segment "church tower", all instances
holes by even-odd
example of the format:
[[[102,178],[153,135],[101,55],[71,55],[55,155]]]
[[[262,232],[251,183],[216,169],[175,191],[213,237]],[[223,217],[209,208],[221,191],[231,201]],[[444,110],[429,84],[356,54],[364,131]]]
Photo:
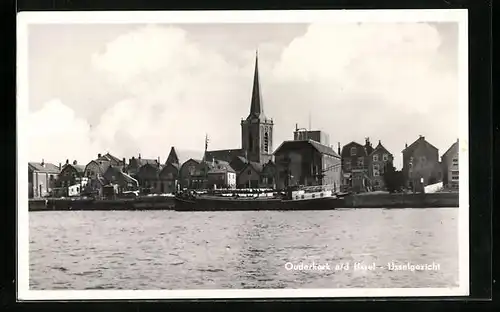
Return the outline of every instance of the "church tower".
[[[252,96],[251,99],[250,112],[247,118],[241,121],[242,133],[242,148],[244,151],[248,160],[264,164],[271,160],[272,160],[273,146],[273,120],[266,118],[264,114],[262,98],[260,89],[260,85],[258,69],[258,52],[256,52],[256,57],[254,75]]]

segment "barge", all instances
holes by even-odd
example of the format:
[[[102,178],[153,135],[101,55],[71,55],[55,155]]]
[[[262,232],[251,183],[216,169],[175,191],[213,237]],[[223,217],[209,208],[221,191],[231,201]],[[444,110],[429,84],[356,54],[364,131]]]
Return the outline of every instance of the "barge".
[[[240,194],[236,190],[218,194],[208,193],[187,192],[176,194],[174,210],[179,211],[248,211],[271,210],[283,211],[288,210],[329,210],[341,207],[345,193],[338,193],[324,186],[315,186],[290,189],[285,192],[273,192],[271,197],[269,193],[257,193],[252,196],[247,196]]]

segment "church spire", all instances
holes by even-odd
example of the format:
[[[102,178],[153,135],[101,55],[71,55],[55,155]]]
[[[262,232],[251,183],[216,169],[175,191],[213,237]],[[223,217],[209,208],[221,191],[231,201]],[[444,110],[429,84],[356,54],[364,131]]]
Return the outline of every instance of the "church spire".
[[[251,105],[249,117],[264,117],[263,108],[262,98],[260,90],[260,85],[258,67],[258,50],[256,50],[255,66],[254,75],[253,88],[251,101]]]

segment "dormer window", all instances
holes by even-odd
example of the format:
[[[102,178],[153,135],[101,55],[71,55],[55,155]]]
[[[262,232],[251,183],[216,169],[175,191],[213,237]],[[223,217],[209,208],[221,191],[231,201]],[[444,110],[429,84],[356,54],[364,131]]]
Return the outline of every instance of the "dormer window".
[[[374,154],[373,157],[373,161],[378,161],[379,159],[378,158],[378,154]]]
[[[390,156],[386,153],[384,153],[383,156],[383,161],[388,161],[389,157]]]
[[[350,151],[350,155],[352,156],[356,156],[357,149],[355,148],[357,147],[351,147]]]

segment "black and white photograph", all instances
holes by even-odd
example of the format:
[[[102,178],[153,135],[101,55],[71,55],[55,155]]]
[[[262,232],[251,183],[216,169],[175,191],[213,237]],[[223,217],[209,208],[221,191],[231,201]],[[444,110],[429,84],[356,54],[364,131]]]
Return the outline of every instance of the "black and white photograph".
[[[17,55],[18,237],[18,298],[24,300],[72,299],[149,299],[341,297],[460,296],[469,295],[468,93],[467,10],[321,10],[315,11],[25,12],[18,13]]]

